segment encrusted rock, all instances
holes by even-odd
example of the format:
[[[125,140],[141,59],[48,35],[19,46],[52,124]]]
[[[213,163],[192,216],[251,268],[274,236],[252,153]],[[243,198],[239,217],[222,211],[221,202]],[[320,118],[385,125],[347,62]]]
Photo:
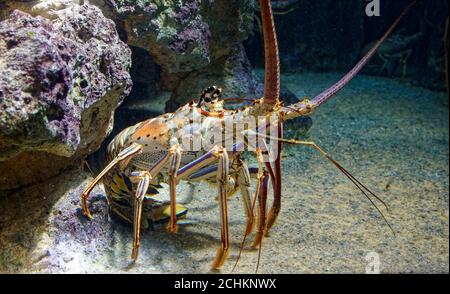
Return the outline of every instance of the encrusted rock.
[[[15,10],[8,19],[0,22],[0,155],[0,189],[9,189],[41,180],[57,174],[63,169],[97,149],[101,143],[111,130],[114,111],[131,89],[132,84],[128,71],[131,64],[130,49],[120,41],[113,22],[105,18],[99,9],[90,5],[63,5],[61,10],[55,9],[52,13],[52,20]]]
[[[55,18],[55,12],[60,10],[65,9],[75,4],[82,4],[88,1],[80,0],[0,0],[0,20],[3,20],[9,17],[9,16],[15,9],[25,12],[29,13],[34,16],[39,15],[50,19]]]
[[[224,90],[224,96],[229,97],[243,96],[247,95],[256,96],[261,95],[260,91],[254,91],[255,85],[260,82],[252,73],[243,48],[241,44],[248,36],[252,29],[254,16],[255,0],[209,0],[205,1],[195,0],[168,0],[160,1],[140,0],[136,1],[126,0],[91,0],[90,2],[100,7],[107,16],[114,19],[124,39],[129,44],[147,50],[162,68],[161,79],[162,89],[173,92],[171,108],[184,103],[199,95],[204,88],[213,85],[221,86]]]
[[[228,57],[219,60],[214,64],[212,64],[200,71],[194,71],[180,77],[177,81],[177,85],[174,89],[172,96],[176,98],[183,97],[194,99],[198,97],[201,90],[207,87],[207,85],[217,85],[223,88],[225,97],[240,97],[255,98],[260,97],[263,93],[263,88],[258,78],[253,72],[242,45],[236,47],[233,51],[234,53]],[[171,99],[167,108],[172,109],[179,107],[181,103],[186,102],[181,99]]]

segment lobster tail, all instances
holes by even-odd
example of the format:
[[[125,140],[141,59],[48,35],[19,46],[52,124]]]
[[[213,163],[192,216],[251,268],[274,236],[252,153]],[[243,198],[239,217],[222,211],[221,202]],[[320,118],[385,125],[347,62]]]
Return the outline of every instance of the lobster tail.
[[[263,100],[265,105],[274,105],[279,102],[280,86],[280,68],[278,44],[271,2],[270,0],[259,0],[261,15],[263,32],[264,42],[265,66],[264,98]]]

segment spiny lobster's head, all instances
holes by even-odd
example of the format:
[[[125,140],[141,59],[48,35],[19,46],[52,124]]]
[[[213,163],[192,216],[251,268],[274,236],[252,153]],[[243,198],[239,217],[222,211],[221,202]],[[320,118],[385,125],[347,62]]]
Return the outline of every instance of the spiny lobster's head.
[[[221,99],[222,89],[216,86],[211,86],[204,90],[201,95],[197,106],[198,107],[205,111],[212,113],[218,113],[223,111],[223,107],[224,101]]]

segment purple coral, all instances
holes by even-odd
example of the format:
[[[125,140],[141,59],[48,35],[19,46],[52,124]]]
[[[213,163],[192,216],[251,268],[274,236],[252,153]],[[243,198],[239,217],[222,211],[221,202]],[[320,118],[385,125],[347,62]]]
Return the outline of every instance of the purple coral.
[[[175,36],[175,40],[169,44],[169,48],[178,54],[183,53],[189,50],[191,44],[199,45],[204,56],[207,57],[209,50],[209,39],[211,35],[208,24],[204,21],[203,21],[199,15],[200,7],[200,0],[190,0],[180,7],[178,12],[176,12],[174,19],[178,25],[182,30]]]
[[[0,65],[0,91],[0,170],[4,176],[0,178],[0,188],[14,188],[19,185],[28,184],[53,175],[66,166],[96,150],[111,130],[112,117],[116,108],[131,90],[132,82],[128,71],[131,65],[131,51],[124,43],[120,41],[113,22],[105,18],[99,9],[90,5],[74,5],[64,13],[60,13],[57,23],[41,17],[34,17],[26,13],[15,10],[6,21],[0,22]],[[20,183],[14,181],[15,177],[9,177],[8,173],[15,174],[14,166],[22,166],[20,159],[33,152],[42,153],[35,165],[27,164],[27,178],[20,179]],[[42,166],[53,166],[51,171],[46,170],[43,176]],[[52,160],[61,157],[68,160]]]
[[[175,14],[175,19],[181,21],[185,21],[190,18],[194,17],[197,15],[200,8],[200,1],[198,0],[188,0],[183,6],[179,8],[179,11]]]
[[[39,17],[34,18],[27,14],[16,10],[8,20],[0,23],[0,38],[4,39],[7,43],[5,55],[7,66],[2,74],[4,78],[0,81],[0,91],[4,94],[0,103],[10,111],[0,116],[0,121],[2,125],[2,133],[24,132],[19,130],[23,128],[22,122],[32,117],[34,113],[44,110],[48,121],[47,129],[55,136],[59,136],[69,149],[75,150],[79,142],[79,136],[75,133],[79,127],[79,123],[74,117],[76,112],[67,100],[67,95],[72,86],[72,76],[71,61],[76,58],[77,52],[82,51],[80,46],[73,41],[63,37],[54,30],[50,21]],[[46,135],[42,134],[41,140]]]
[[[182,53],[186,52],[189,48],[189,44],[199,44],[205,56],[209,55],[208,54],[209,48],[209,41],[210,33],[208,25],[204,22],[197,19],[192,21],[189,26],[184,29],[184,30],[177,34],[174,41],[169,44],[169,48],[178,53]]]

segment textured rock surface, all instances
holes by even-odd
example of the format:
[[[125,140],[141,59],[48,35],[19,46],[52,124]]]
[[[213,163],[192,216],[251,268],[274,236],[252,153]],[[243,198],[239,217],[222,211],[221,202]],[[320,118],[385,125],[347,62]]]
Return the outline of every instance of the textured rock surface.
[[[52,15],[52,21],[39,16],[35,17],[17,10],[7,19],[0,23],[0,122],[0,189],[8,189],[38,181],[57,174],[64,168],[75,161],[96,150],[111,130],[114,111],[131,89],[132,83],[128,71],[131,64],[130,50],[118,37],[114,23],[104,17],[98,8],[88,5],[70,5],[61,10],[56,10]]]
[[[254,97],[261,95],[260,88],[254,86],[259,82],[252,73],[246,55],[241,45],[252,30],[255,2],[251,0],[240,1],[234,0],[210,0],[206,1],[194,0],[173,0],[157,1],[141,0],[137,1],[119,0],[106,1],[102,0],[94,0],[90,2],[99,6],[109,18],[114,19],[124,39],[129,44],[147,50],[162,69],[161,82],[162,89],[173,93],[169,109],[186,102],[199,95],[204,88],[215,84],[224,88],[224,96],[229,97],[247,96]]]
[[[222,87],[224,97],[230,98],[233,97],[241,97],[254,98],[261,97],[263,93],[263,88],[257,76],[253,73],[252,68],[247,58],[245,51],[242,46],[238,46],[230,56],[223,58],[215,63],[199,70],[184,74],[176,82],[176,87],[174,87],[172,97],[168,104],[168,109],[175,109],[180,106],[187,100],[198,99],[200,93],[209,85],[216,85]]]
[[[75,4],[81,4],[88,1],[78,0],[0,0],[0,20],[8,18],[11,13],[16,9],[25,12],[32,14],[34,16],[38,15],[42,16],[46,18],[55,18],[57,11],[67,8]]]
[[[303,146],[292,146],[284,149],[283,170],[283,198],[281,215],[269,238],[264,239],[259,273],[366,273],[367,253],[374,252],[379,253],[381,273],[449,273],[449,198],[448,101],[444,94],[437,94],[421,88],[407,87],[396,82],[377,78],[360,77],[333,100],[319,108],[313,115],[316,123],[310,132],[311,139],[323,148],[358,178],[380,195],[391,207],[386,215],[396,233],[395,238],[372,206],[343,175],[315,151]],[[89,204],[94,214],[93,221],[86,220],[80,212],[80,194],[92,178],[84,172],[75,171],[0,198],[0,272],[86,273],[208,273],[220,239],[220,224],[215,189],[204,183],[191,187],[183,182],[177,189],[179,201],[185,203],[189,209],[186,220],[181,221],[178,234],[174,235],[165,232],[163,223],[143,232],[139,260],[135,266],[130,266],[132,227],[109,216],[103,189],[99,186],[92,193]],[[239,194],[228,201],[232,251],[222,273],[230,273],[237,256],[244,226],[244,214]],[[284,76],[284,81],[299,97],[316,93],[340,77],[336,75],[305,74]],[[237,273],[254,273],[258,252],[244,250],[237,268]],[[161,191],[161,197],[168,197],[167,185]],[[422,108],[423,97],[427,97],[428,107]]]

